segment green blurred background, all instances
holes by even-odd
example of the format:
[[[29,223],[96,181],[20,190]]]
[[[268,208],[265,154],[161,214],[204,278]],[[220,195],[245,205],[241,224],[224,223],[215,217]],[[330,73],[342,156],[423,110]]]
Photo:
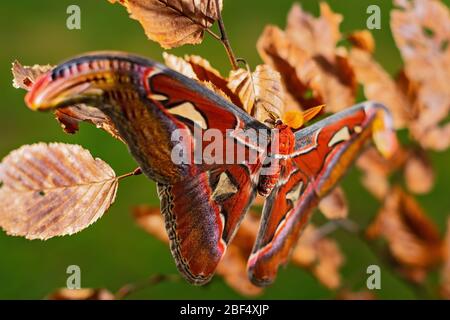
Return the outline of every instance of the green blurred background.
[[[136,165],[123,144],[91,125],[83,124],[77,135],[66,135],[50,114],[31,112],[23,102],[24,92],[11,87],[11,62],[17,58],[24,64],[55,64],[66,58],[86,51],[112,49],[134,52],[161,61],[162,48],[146,38],[139,24],[130,18],[122,6],[109,4],[106,0],[50,0],[1,1],[0,38],[0,158],[24,144],[58,141],[81,145],[110,164],[119,175],[133,170]],[[75,236],[52,239],[44,242],[6,236],[0,231],[0,299],[41,299],[56,288],[65,286],[67,265],[77,264],[82,268],[82,287],[105,287],[113,291],[127,283],[139,281],[157,273],[172,274],[177,272],[168,248],[136,226],[130,214],[130,208],[137,204],[159,204],[154,183],[142,176],[121,181],[116,201],[101,220]],[[288,0],[267,1],[257,0],[225,0],[223,16],[236,56],[243,57],[253,66],[261,62],[255,48],[256,41],[267,23],[284,27],[287,13],[294,1]],[[367,277],[366,271],[367,265],[378,264],[382,266],[382,289],[375,292],[378,297],[388,299],[402,298],[411,299],[416,297],[411,289],[392,274],[365,245],[346,233],[338,231],[336,236],[347,259],[342,272],[345,285],[351,289],[364,289]],[[389,13],[392,7],[391,1],[361,0],[329,0],[333,10],[343,14],[342,33],[365,28],[367,16],[366,9],[371,4],[380,5],[382,12],[382,29],[372,31],[377,42],[376,57],[389,72],[394,73],[401,67],[401,60],[389,29]],[[331,299],[336,295],[322,286],[307,272],[292,265],[279,271],[278,280],[260,297],[268,299]],[[129,298],[164,299],[230,299],[242,298],[226,285],[220,277],[215,277],[211,284],[204,287],[194,287],[183,281],[160,284],[134,294]],[[450,151],[442,153],[432,153],[431,158],[436,171],[437,181],[433,193],[417,198],[444,234],[446,218],[450,212],[450,171],[448,167]],[[375,214],[380,204],[359,185],[359,172],[353,168],[343,182],[350,204],[350,217],[365,226]],[[226,75],[229,67],[227,58],[221,44],[207,36],[203,44],[196,46],[185,46],[171,52],[179,55],[187,53],[202,55]],[[81,7],[81,30],[67,30],[66,25],[66,7],[75,3]],[[318,15],[318,0],[302,0],[301,4],[308,11]],[[429,276],[431,285],[437,281],[436,273]],[[325,220],[319,215],[315,215],[314,220],[320,223]]]

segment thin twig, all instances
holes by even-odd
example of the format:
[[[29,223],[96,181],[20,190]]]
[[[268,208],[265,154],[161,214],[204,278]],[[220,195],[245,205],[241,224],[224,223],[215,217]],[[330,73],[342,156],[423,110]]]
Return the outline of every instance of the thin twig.
[[[218,24],[221,35],[220,41],[221,41],[225,48],[231,64],[233,69],[236,70],[238,69],[238,65],[229,40],[226,32],[223,20],[221,13],[219,2],[219,0],[215,0],[216,4],[216,8],[218,17]]]
[[[127,284],[120,288],[115,295],[115,300],[121,300],[138,291],[146,288],[151,287],[163,282],[169,281],[171,282],[180,280],[180,275],[171,275],[157,274],[148,278],[143,281],[136,283]]]

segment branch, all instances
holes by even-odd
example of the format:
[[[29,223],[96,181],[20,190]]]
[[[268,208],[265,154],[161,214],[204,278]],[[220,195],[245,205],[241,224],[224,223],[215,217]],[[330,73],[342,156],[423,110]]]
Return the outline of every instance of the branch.
[[[238,69],[238,66],[236,58],[234,54],[229,40],[226,32],[223,20],[220,9],[219,0],[215,0],[218,17],[218,24],[221,36],[220,39],[226,50],[229,59],[233,69],[236,70]],[[212,32],[213,31],[209,32],[211,34]]]

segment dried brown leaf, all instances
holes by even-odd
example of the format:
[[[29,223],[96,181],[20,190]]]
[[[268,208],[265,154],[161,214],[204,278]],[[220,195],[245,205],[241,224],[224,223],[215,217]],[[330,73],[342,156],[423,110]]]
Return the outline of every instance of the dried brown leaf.
[[[345,194],[341,187],[337,187],[319,202],[319,210],[329,219],[342,219],[348,217],[348,206]]]
[[[61,288],[50,294],[47,298],[49,300],[114,300],[115,298],[112,293],[105,289],[90,289],[92,288],[73,289]]]
[[[341,39],[340,26],[343,19],[341,15],[333,12],[327,3],[321,1],[320,6],[320,16],[316,18],[303,10],[299,4],[294,4],[291,9],[288,15],[286,31],[288,35],[296,44],[300,48],[307,52],[310,56],[314,56],[318,54],[323,55],[324,57],[332,59],[334,55],[337,42]]]
[[[318,235],[317,230],[313,225],[309,224],[306,228],[304,232],[292,254],[292,262],[301,267],[310,270],[313,274],[322,284],[331,289],[335,289],[339,287],[341,283],[341,277],[339,272],[340,268],[344,262],[344,258],[337,244],[334,240],[323,237]]]
[[[435,177],[432,165],[425,152],[421,151],[417,151],[411,153],[408,159],[405,164],[404,171],[405,181],[409,191],[416,194],[425,194],[431,191],[434,185]]]
[[[15,88],[19,88],[29,90],[35,81],[40,75],[46,73],[54,67],[50,65],[42,65],[24,66],[17,60],[12,63],[13,85]]]
[[[216,1],[208,0],[196,0],[192,1],[188,0],[108,0],[112,3],[118,2],[127,8],[131,18],[136,19],[142,26],[146,34],[150,39],[159,43],[162,47],[167,49],[181,46],[185,44],[198,44],[202,42],[205,30],[210,28],[218,18],[218,9],[222,11],[222,0],[219,0],[220,9],[216,7]]]
[[[388,192],[390,187],[388,179],[385,175],[376,174],[376,173],[367,172],[361,177],[361,182],[365,189],[370,192],[373,196],[379,200],[383,200],[386,196]]]
[[[356,163],[357,167],[363,172],[362,181],[363,186],[379,200],[383,200],[386,196],[390,187],[388,179],[391,174],[395,171],[403,168],[408,156],[408,151],[402,148],[398,148],[393,156],[389,160],[384,157],[377,151],[375,147],[371,147],[363,153],[358,159]]]
[[[442,244],[438,230],[433,222],[420,207],[413,197],[407,194],[399,187],[395,187],[389,193],[385,200],[384,205],[371,225],[367,229],[367,235],[370,239],[381,237],[385,238],[387,242],[392,255],[400,265],[406,268],[421,269],[426,270],[441,261],[441,246]]]
[[[167,66],[172,69],[192,79],[199,80],[190,63],[189,63],[184,59],[168,53],[167,52],[163,52],[163,58],[166,65]]]
[[[396,128],[403,128],[406,124],[411,107],[407,98],[399,88],[395,82],[385,70],[375,61],[370,53],[366,51],[357,48],[353,48],[350,52],[349,57],[350,64],[355,72],[358,81],[363,85],[366,98],[378,101],[384,104],[389,108],[393,115]]]
[[[78,104],[76,105],[57,109],[55,112],[55,116],[57,120],[60,124],[63,129],[66,133],[72,134],[76,133],[79,129],[79,122],[88,122],[105,131],[115,138],[123,142],[124,142],[117,129],[111,120],[101,111],[97,108],[82,104]]]
[[[395,4],[401,8],[391,11],[391,27],[394,39],[405,63],[405,73],[412,82],[418,84],[417,101],[420,111],[418,121],[423,131],[436,125],[447,116],[450,109],[450,92],[447,87],[450,82],[450,49],[448,45],[450,38],[450,11],[442,2],[434,0],[396,0]]]
[[[336,44],[340,37],[339,26],[342,19],[340,15],[333,13],[326,3],[321,3],[321,16],[317,18],[303,11],[299,5],[293,5],[288,17],[288,24],[285,33],[272,25],[266,28],[258,41],[257,48],[264,62],[272,66],[281,73],[284,86],[289,94],[287,100],[288,110],[293,103],[304,110],[322,104],[326,104],[327,110],[333,112],[341,110],[353,104],[355,99],[357,85],[355,76],[349,64],[346,51],[342,48],[336,48]]]
[[[257,43],[257,48],[261,57],[266,64],[270,65],[281,74],[283,84],[286,94],[286,109],[289,110],[307,109],[324,103],[324,99],[319,92],[312,91],[312,84],[318,81],[318,67],[305,51],[297,47],[282,30],[275,26],[267,26],[264,30]]]
[[[114,201],[118,185],[118,181],[113,170],[106,163],[99,159],[94,159],[88,151],[79,146],[59,143],[38,143],[24,146],[12,152],[4,158],[0,165],[0,178],[2,182],[0,190],[0,225],[9,235],[23,236],[29,239],[48,239],[55,236],[71,235],[87,227],[100,218]]]
[[[258,65],[253,73],[243,69],[234,70],[230,72],[228,87],[233,92],[239,96],[245,111],[253,116],[258,120],[262,122],[268,119],[279,119],[283,113],[284,101],[284,97],[280,74],[267,65]]]
[[[438,151],[443,151],[447,150],[450,146],[450,122],[441,127],[437,126],[433,127],[428,130],[420,135],[418,139],[419,139],[420,143],[423,148]]]

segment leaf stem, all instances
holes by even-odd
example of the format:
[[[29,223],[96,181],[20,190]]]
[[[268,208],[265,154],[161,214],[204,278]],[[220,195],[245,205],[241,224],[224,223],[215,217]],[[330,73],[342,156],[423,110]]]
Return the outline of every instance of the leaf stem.
[[[221,13],[219,2],[219,0],[215,0],[217,13],[218,17],[218,24],[221,36],[219,40],[221,41],[224,46],[231,64],[233,69],[236,70],[238,69],[238,66],[236,58],[233,51],[228,37],[226,32],[225,27]]]
[[[119,181],[125,178],[127,178],[131,176],[136,176],[142,174],[142,171],[140,167],[137,168],[133,171],[122,175],[118,177],[117,176],[117,180],[119,180]]]

